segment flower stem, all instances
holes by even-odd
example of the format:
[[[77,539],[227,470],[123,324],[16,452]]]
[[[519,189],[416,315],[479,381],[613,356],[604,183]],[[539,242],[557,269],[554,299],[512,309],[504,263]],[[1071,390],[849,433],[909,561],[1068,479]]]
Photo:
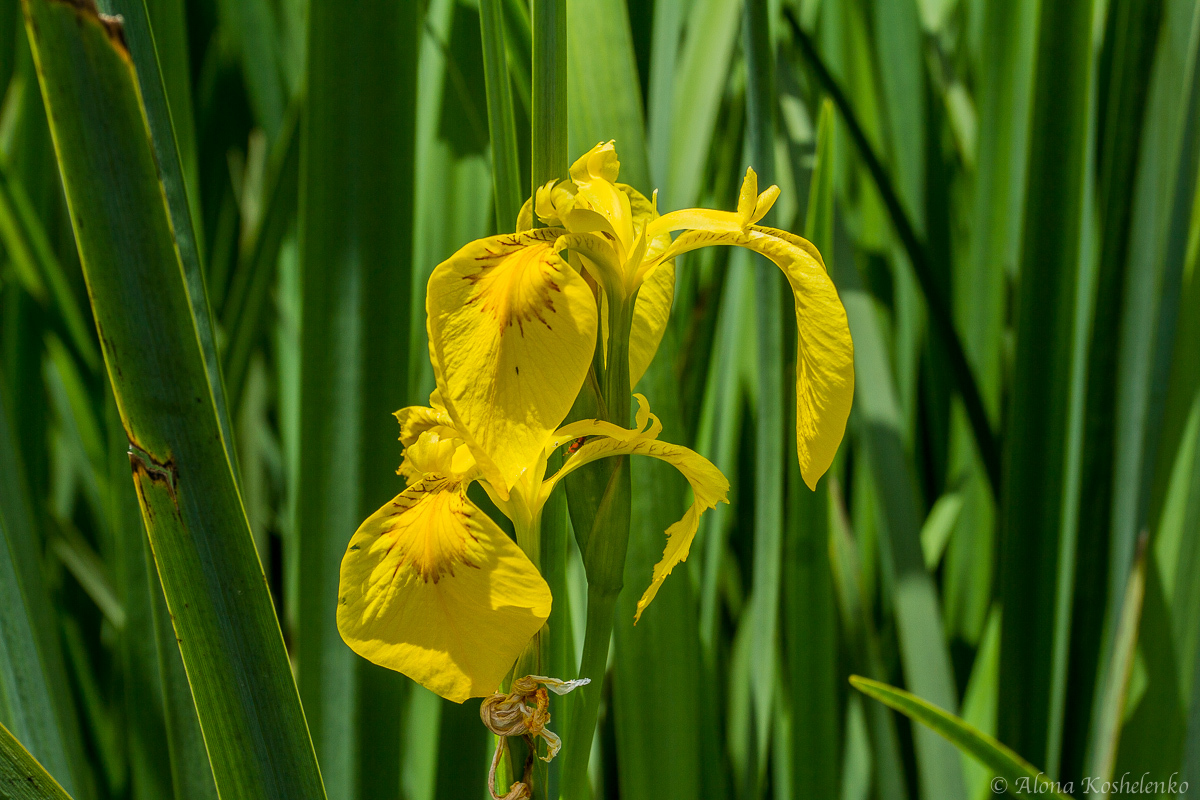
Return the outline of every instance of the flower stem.
[[[597,720],[613,624],[617,593],[594,590],[589,586],[588,595],[587,622],[580,676],[590,678],[592,683],[577,690],[578,698],[574,704],[565,754],[565,764],[562,784],[565,789],[561,797],[583,800],[591,796],[588,781],[588,767],[592,742]]]

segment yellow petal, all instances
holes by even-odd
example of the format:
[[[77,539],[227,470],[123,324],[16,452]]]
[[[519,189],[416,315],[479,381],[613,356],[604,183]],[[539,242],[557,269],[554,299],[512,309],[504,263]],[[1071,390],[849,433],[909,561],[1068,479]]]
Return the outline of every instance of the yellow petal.
[[[533,200],[531,198],[525,200],[520,210],[516,221],[515,232],[520,233],[533,229]]]
[[[627,287],[634,276],[623,274],[629,270],[635,271],[642,262],[653,262],[653,268],[640,278],[641,287],[635,303],[629,343],[630,386],[635,387],[653,359],[664,335],[672,305],[675,283],[675,268],[673,260],[655,261],[671,244],[670,233],[661,233],[648,240],[642,237],[648,225],[659,217],[654,202],[626,184],[616,184],[617,188],[628,197],[632,213],[635,241],[639,248],[629,255],[630,263],[621,269],[623,282]],[[607,295],[601,297],[601,313],[600,318],[603,353],[607,356],[608,326]]]
[[[750,224],[749,221],[753,214],[758,199],[757,176],[753,168],[748,168],[739,194],[738,207],[737,212],[739,217],[746,221],[745,224]]]
[[[561,469],[543,485],[543,497],[547,497],[559,480],[582,466],[605,457],[621,455],[643,455],[656,458],[675,466],[689,482],[693,493],[693,502],[682,519],[670,526],[666,531],[667,541],[663,557],[654,568],[651,583],[637,604],[635,623],[655,596],[662,583],[676,565],[686,559],[699,524],[700,515],[720,502],[727,502],[728,481],[714,465],[696,452],[682,446],[660,441],[656,438],[661,429],[661,423],[650,411],[645,396],[636,394],[639,405],[636,430],[620,429],[610,423],[597,420],[585,420],[566,426],[555,434],[554,441],[560,443],[583,436],[592,436],[566,461]]]
[[[463,487],[440,476],[431,476],[415,483],[365,521],[352,538],[341,567],[337,624],[343,640],[357,653],[372,662],[404,674],[443,697],[456,702],[493,693],[533,635],[541,628],[551,611],[550,589],[524,553],[479,509],[467,499]]]
[[[612,245],[612,239],[596,233],[569,233],[562,236],[555,242],[554,249],[558,251],[569,250],[571,255],[581,257],[580,263],[593,280],[609,291],[624,291],[624,267],[617,252]]]
[[[459,482],[468,483],[477,479],[481,475],[477,464],[469,448],[452,428],[439,426],[422,432],[418,439],[405,448],[403,463],[398,471],[409,484],[424,478],[431,472],[447,476]]]
[[[659,264],[644,277],[635,302],[629,346],[630,386],[635,387],[651,363],[664,335],[672,306],[675,283],[675,266],[673,261],[667,261]]]
[[[570,171],[571,179],[577,188],[573,208],[592,210],[605,218],[625,249],[631,248],[634,239],[633,220],[629,197],[617,187],[616,182],[620,166],[613,141],[598,144],[574,163]],[[568,227],[575,230],[571,222],[564,220]]]
[[[854,383],[853,348],[844,308],[816,248],[806,240],[781,230],[758,226],[742,231],[728,228],[730,214],[692,209],[679,214],[675,221],[667,220],[676,214],[666,215],[657,221],[666,227],[686,218],[688,227],[696,229],[681,234],[660,258],[669,258],[703,247],[720,244],[744,247],[766,256],[784,272],[793,291],[797,326],[797,448],[802,475],[807,485],[814,490],[817,481],[830,466],[843,436],[853,397]]]
[[[430,278],[427,297],[427,320],[431,355],[442,401],[457,430],[472,450],[494,489],[504,497],[524,469],[537,460],[547,439],[569,411],[588,371],[596,341],[597,315],[595,297],[584,279],[554,251],[553,244],[565,231],[549,228],[516,234],[492,237],[471,243],[436,268]]]
[[[664,335],[672,305],[675,285],[675,266],[673,261],[658,262],[652,270],[644,275],[634,308],[629,347],[630,375],[630,386],[635,387],[652,361]],[[617,184],[618,188],[628,196],[633,217],[635,237],[640,241],[648,225],[659,217],[655,203],[628,185]],[[646,241],[643,252],[632,257],[634,269],[643,261],[655,259],[671,245],[670,233],[662,233]]]
[[[453,422],[448,414],[442,409],[417,406],[412,406],[397,410],[394,414],[401,426],[401,434],[399,440],[406,448],[415,443],[421,434],[429,430],[434,430],[446,435],[454,435]]]
[[[778,186],[773,185],[759,195],[757,187],[757,176],[753,168],[748,168],[740,191],[737,215],[743,229],[761,220],[768,212],[778,198],[780,193]]]

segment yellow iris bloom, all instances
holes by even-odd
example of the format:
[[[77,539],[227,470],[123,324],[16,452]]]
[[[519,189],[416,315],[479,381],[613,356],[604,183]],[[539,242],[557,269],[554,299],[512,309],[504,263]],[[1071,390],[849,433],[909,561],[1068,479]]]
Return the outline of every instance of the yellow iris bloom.
[[[736,245],[764,255],[782,270],[794,293],[797,329],[797,449],[803,477],[811,489],[830,465],[843,435],[853,396],[853,347],[843,306],[814,245],[783,230],[757,225],[780,194],[774,185],[759,195],[754,170],[747,170],[736,213],[692,208],[659,216],[655,202],[618,181],[619,163],[613,142],[598,144],[571,167],[569,180],[547,183],[521,211],[515,232],[470,243],[432,272],[427,300],[429,347],[438,373],[438,385],[446,411],[496,491],[502,498],[570,409],[589,370],[598,335],[607,338],[607,314],[597,313],[612,303],[633,304],[629,342],[630,386],[635,385],[650,363],[664,333],[673,297],[676,256],[709,245]],[[532,230],[534,212],[549,227]],[[578,269],[561,256],[567,251]]]
[[[673,567],[686,558],[702,512],[725,500],[729,483],[714,466],[690,449],[657,440],[662,427],[641,395],[634,429],[599,420],[583,420],[560,427],[579,393],[600,342],[608,339],[609,310],[628,330],[628,352],[630,386],[635,385],[652,360],[663,335],[673,299],[676,255],[718,243],[744,247],[768,257],[785,273],[795,297],[797,329],[797,448],[803,477],[811,488],[828,468],[843,435],[853,393],[853,349],[843,308],[816,248],[790,233],[757,225],[780,194],[774,185],[759,195],[754,170],[747,170],[736,213],[691,208],[659,216],[655,201],[618,182],[619,162],[612,142],[598,145],[572,165],[569,180],[548,183],[522,208],[515,233],[473,241],[433,270],[427,290],[427,331],[437,387],[428,406],[399,411],[407,488],[363,523],[351,541],[341,565],[338,628],[348,645],[367,660],[404,673],[450,701],[491,694],[551,613],[551,592],[529,557],[467,495],[467,486],[478,481],[517,528],[519,542],[536,542],[543,507],[559,480],[583,466],[605,456],[646,455],[674,464],[689,481],[695,498],[686,515],[668,529],[666,549],[636,610],[639,617]],[[547,457],[569,441],[577,444],[556,474],[546,479]],[[534,213],[550,227],[532,230]]]
[[[689,480],[695,500],[684,517],[667,531],[667,548],[638,607],[639,616],[674,565],[686,558],[702,512],[725,500],[729,482],[712,464],[690,449],[657,440],[661,425],[640,394],[636,429],[627,429],[595,419],[571,423],[546,436],[534,458],[510,485],[495,484],[472,455],[472,448],[434,392],[430,407],[410,407],[397,412],[406,456],[400,470],[408,488],[366,520],[351,539],[341,567],[337,623],[343,639],[356,652],[375,663],[403,673],[438,694],[456,702],[493,693],[530,640],[549,617],[552,599],[549,588],[527,555],[466,495],[467,487],[477,480],[520,531],[538,532],[542,509],[555,487],[567,475],[601,457],[644,454],[673,464]],[[587,437],[552,477],[545,478],[548,456],[561,446]]]

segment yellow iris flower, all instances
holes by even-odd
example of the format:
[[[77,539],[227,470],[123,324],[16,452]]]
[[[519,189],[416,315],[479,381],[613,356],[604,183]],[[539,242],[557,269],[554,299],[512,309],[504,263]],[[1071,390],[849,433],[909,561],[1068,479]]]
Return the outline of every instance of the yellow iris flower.
[[[365,521],[353,537],[341,565],[338,628],[347,644],[366,659],[403,673],[454,702],[492,693],[551,613],[551,592],[531,560],[467,495],[467,487],[477,480],[517,528],[519,542],[536,542],[542,509],[559,480],[583,466],[606,456],[647,455],[672,463],[689,480],[695,500],[684,517],[667,531],[666,549],[636,610],[639,617],[673,567],[686,557],[702,512],[724,500],[729,484],[715,467],[692,450],[657,440],[661,427],[641,395],[634,430],[595,419],[563,425],[592,364],[598,341],[627,336],[630,386],[635,385],[652,360],[663,335],[673,299],[676,255],[718,243],[744,247],[768,257],[785,273],[795,297],[797,329],[797,448],[803,477],[811,488],[828,468],[843,435],[853,393],[853,349],[843,308],[816,248],[790,233],[757,225],[780,194],[774,185],[759,195],[754,170],[747,170],[736,213],[691,208],[659,216],[655,202],[617,181],[619,166],[613,142],[598,145],[572,165],[569,180],[548,183],[521,209],[516,232],[470,242],[432,272],[427,293],[429,348],[437,385],[429,407],[410,407],[399,412],[407,489]],[[577,444],[556,474],[546,479],[547,457],[569,441]],[[534,214],[551,227],[532,229]],[[607,330],[612,316],[625,330]]]
[[[341,567],[337,623],[343,639],[356,652],[375,663],[403,673],[438,694],[456,702],[493,693],[530,640],[551,614],[551,591],[529,558],[467,495],[467,487],[477,480],[520,531],[538,532],[542,509],[555,487],[566,475],[602,457],[641,454],[664,460],[679,469],[692,486],[694,500],[685,517],[668,529],[666,550],[639,605],[639,615],[673,567],[686,557],[702,512],[725,500],[729,482],[712,464],[690,449],[657,440],[661,425],[640,394],[636,428],[626,429],[597,419],[570,423],[547,436],[533,460],[504,491],[487,477],[435,391],[430,407],[410,407],[397,412],[406,453],[400,471],[409,486],[365,521],[351,539]],[[585,439],[552,477],[545,478],[548,456],[560,446]]]

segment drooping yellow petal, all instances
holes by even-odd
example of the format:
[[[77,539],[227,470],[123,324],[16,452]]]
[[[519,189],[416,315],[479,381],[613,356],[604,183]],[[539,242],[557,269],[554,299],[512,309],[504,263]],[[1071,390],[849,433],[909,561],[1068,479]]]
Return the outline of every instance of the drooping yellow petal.
[[[805,240],[784,231],[760,226],[751,226],[746,230],[730,229],[730,213],[690,210],[659,218],[664,227],[673,227],[685,220],[691,230],[681,234],[660,258],[672,258],[685,252],[712,245],[733,245],[747,248],[765,256],[779,266],[789,281],[794,296],[797,327],[797,450],[803,478],[811,489],[830,466],[842,439],[852,403],[854,387],[853,346],[844,308],[816,248]]]
[[[637,604],[635,623],[655,596],[662,583],[676,565],[686,559],[702,513],[720,502],[727,502],[728,481],[713,464],[694,451],[682,446],[660,441],[656,438],[663,426],[651,412],[645,396],[636,394],[639,405],[636,430],[628,430],[600,420],[585,420],[573,423],[557,431],[551,441],[557,445],[579,437],[590,437],[543,486],[543,497],[547,497],[559,480],[584,465],[605,457],[623,455],[643,455],[656,458],[675,466],[689,482],[693,493],[693,502],[682,519],[671,525],[666,531],[667,541],[663,557],[654,568],[651,583]]]
[[[584,279],[555,252],[553,244],[566,231],[550,228],[477,240],[438,266],[430,278],[426,303],[430,350],[442,402],[462,438],[468,444],[492,486],[503,497],[528,465],[535,462],[547,439],[569,411],[588,371],[596,341],[597,312],[594,296]]]
[[[466,496],[463,485],[436,474],[416,482],[366,520],[353,536],[341,565],[337,625],[343,639],[355,652],[374,663],[400,672],[454,703],[492,693],[551,612],[551,596],[548,586],[523,552]]]

